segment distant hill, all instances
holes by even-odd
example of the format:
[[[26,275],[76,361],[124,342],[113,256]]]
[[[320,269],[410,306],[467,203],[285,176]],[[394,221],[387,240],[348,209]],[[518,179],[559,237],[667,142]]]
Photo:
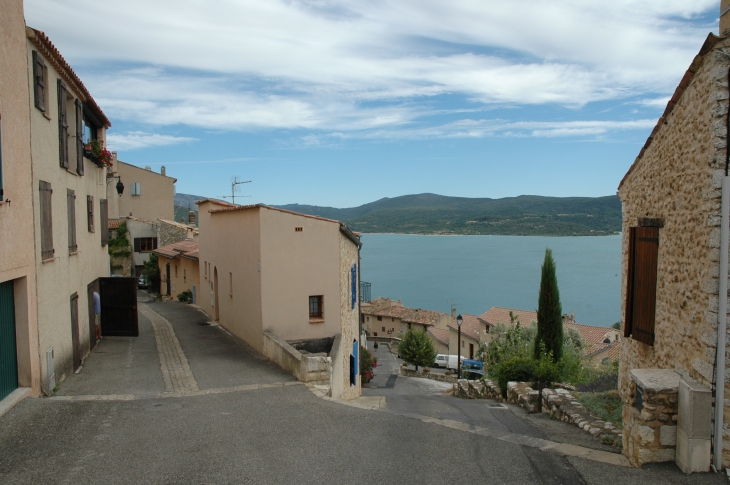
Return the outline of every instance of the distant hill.
[[[347,223],[353,230],[368,233],[455,234],[530,235],[561,236],[608,235],[620,232],[622,219],[621,204],[617,196],[610,196],[594,198],[580,197],[563,197],[522,196],[498,199],[448,197],[429,193],[381,199],[358,207],[344,209],[294,204],[277,206],[284,209],[339,220]]]
[[[198,218],[197,217],[198,213],[196,201],[205,199],[207,197],[181,193],[175,193],[174,206],[175,220],[179,222],[182,220],[183,222],[187,223],[189,210],[193,210],[196,215],[196,227]]]

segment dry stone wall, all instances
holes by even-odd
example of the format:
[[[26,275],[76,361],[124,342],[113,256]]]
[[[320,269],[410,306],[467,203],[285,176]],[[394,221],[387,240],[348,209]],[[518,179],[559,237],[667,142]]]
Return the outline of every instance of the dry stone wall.
[[[659,368],[683,371],[705,385],[711,385],[717,336],[720,240],[720,186],[725,164],[728,99],[728,76],[730,41],[722,39],[702,58],[697,58],[690,69],[697,69],[693,77],[682,81],[685,91],[659,129],[653,133],[653,139],[620,188],[619,195],[623,203],[622,270],[622,301],[626,302],[628,239],[629,227],[636,226],[639,218],[662,218],[665,226],[659,230],[655,343],[653,347],[628,339],[622,339],[619,384],[623,403],[631,406],[633,398],[632,381],[628,372],[633,369]],[[730,443],[727,437],[730,407],[726,406],[725,427],[724,466],[730,465]]]

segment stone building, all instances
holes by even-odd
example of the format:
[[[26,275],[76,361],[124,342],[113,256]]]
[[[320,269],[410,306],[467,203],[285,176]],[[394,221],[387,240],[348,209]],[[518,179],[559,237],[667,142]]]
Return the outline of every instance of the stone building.
[[[195,225],[194,212],[190,211],[192,214],[192,219],[190,223],[186,224],[170,220],[160,219],[157,220],[157,234],[158,246],[161,247],[188,239],[198,240],[199,230]]]
[[[675,409],[681,382],[695,380],[707,390],[713,385],[718,334],[718,315],[720,279],[728,270],[720,267],[721,249],[721,184],[727,172],[728,112],[728,69],[730,65],[730,39],[710,34],[693,60],[644,146],[619,185],[619,196],[623,204],[622,259],[622,326],[625,338],[621,340],[619,387],[624,404],[624,451],[636,466],[651,461],[670,461],[676,459],[680,464],[680,453],[688,444],[701,442],[703,458],[687,468],[687,471],[709,470],[709,436],[691,438],[682,432],[682,408]],[[669,414],[643,406],[653,369],[663,370],[654,381],[674,383],[672,388],[654,389],[665,401]],[[730,465],[729,410],[726,404],[722,419],[722,450],[714,450],[723,467]],[[730,13],[721,17],[720,31],[725,33],[730,25]],[[680,430],[670,415],[679,412]],[[693,417],[703,414],[710,420],[710,413],[694,410]],[[730,0],[723,0],[722,7],[726,11]],[[725,398],[730,389],[725,381]],[[671,371],[676,371],[677,379],[671,378]]]
[[[378,297],[367,304],[362,304],[363,325],[365,330],[374,337],[395,337],[402,338],[408,329],[425,330],[432,327],[444,329],[452,318],[448,314],[436,311],[405,307],[400,300]]]
[[[303,381],[322,381],[329,383],[332,397],[348,399],[360,396],[360,379],[358,373],[359,337],[359,238],[340,222],[291,212],[263,205],[239,206],[208,199],[198,201],[200,234],[199,238],[200,290],[198,305],[215,321]]]

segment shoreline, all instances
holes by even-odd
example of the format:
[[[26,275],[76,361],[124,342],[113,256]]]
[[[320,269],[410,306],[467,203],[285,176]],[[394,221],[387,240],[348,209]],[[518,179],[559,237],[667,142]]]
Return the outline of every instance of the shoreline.
[[[622,236],[621,232],[613,234],[597,235],[526,235],[504,234],[420,234],[410,233],[374,232],[354,231],[361,235],[398,235],[421,236],[426,236],[430,237],[434,236],[441,237],[466,237],[470,236],[489,237],[548,237],[563,238],[586,237],[594,238],[601,237],[605,237]]]

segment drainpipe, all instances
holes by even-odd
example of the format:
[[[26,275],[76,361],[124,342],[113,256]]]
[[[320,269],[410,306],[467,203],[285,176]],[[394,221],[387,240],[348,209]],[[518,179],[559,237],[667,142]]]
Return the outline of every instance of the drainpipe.
[[[727,318],[728,281],[728,243],[730,239],[730,179],[727,174],[730,166],[730,145],[726,149],[726,156],[725,175],[722,180],[721,213],[720,269],[718,321],[718,336],[716,352],[715,399],[715,424],[713,450],[713,465],[716,471],[722,469],[723,432],[724,414],[725,366]],[[728,111],[726,143],[730,141],[730,108]],[[730,82],[730,69],[727,76]]]

